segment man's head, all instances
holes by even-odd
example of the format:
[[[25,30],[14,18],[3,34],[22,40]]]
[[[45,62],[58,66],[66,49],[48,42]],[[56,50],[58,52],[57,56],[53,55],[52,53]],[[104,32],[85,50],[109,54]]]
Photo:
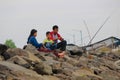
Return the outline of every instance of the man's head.
[[[56,25],[53,26],[53,30],[56,34],[58,31],[59,27]]]

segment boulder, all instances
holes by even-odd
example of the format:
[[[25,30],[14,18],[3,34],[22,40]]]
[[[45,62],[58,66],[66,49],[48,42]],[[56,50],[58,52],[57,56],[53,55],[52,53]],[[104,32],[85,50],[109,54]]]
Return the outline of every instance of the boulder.
[[[4,58],[4,60],[6,60],[10,59],[10,57],[9,53],[5,52],[1,54]]]
[[[11,58],[12,57],[17,55],[20,56],[26,56],[27,58],[28,54],[26,54],[27,52],[26,51],[19,48],[14,48],[12,49],[8,49],[7,51]]]
[[[6,60],[12,63],[17,64],[26,68],[30,68],[30,64],[21,57],[19,56],[13,56],[15,57],[10,58],[12,59]]]
[[[35,48],[37,47],[32,46],[34,45],[28,44],[25,49],[25,50],[30,52],[34,54],[39,54],[39,51]]]
[[[71,55],[75,55],[82,56],[83,52],[83,50],[79,47],[73,44],[68,44],[66,47],[67,51],[69,51]]]
[[[47,64],[43,62],[39,62],[41,63],[36,64],[34,68],[35,71],[39,74],[45,75],[49,75],[53,74],[51,66],[50,66]]]
[[[5,52],[6,52],[6,51],[8,48],[6,45],[0,44],[0,55]]]
[[[3,61],[3,57],[1,55],[0,57],[0,61]]]
[[[46,75],[43,76],[44,80],[60,80],[60,79],[54,76]]]
[[[68,63],[74,65],[72,66],[77,66],[79,62],[79,61],[76,60],[71,58],[71,59],[67,61]]]
[[[35,53],[28,52],[30,51],[23,50],[19,48],[15,48],[13,49],[8,49],[7,52],[9,53],[10,57],[19,56],[21,56],[26,60],[30,62],[36,62],[37,63],[42,61],[37,57],[33,54]]]
[[[6,60],[10,58],[10,55],[6,52],[8,48],[6,45],[0,44],[0,56],[1,54],[4,58]]]
[[[118,70],[119,68],[120,70],[120,60],[116,61],[115,60],[114,64]]]
[[[72,74],[75,80],[84,80],[84,78],[86,78],[88,76],[94,77],[98,79],[96,80],[103,80],[103,78],[99,76],[94,74],[91,70],[86,68],[87,69],[83,69],[75,70]],[[92,79],[91,78],[91,80],[92,80]]]
[[[114,71],[108,70],[107,71],[103,71],[99,76],[103,77],[104,80],[120,80],[120,74]]]
[[[42,60],[33,54],[28,51],[26,51],[26,54],[28,54],[27,58],[28,58],[33,62],[34,62],[38,63],[42,61]]]
[[[48,60],[50,61],[46,61],[43,63],[47,64],[52,67],[52,70],[54,74],[61,73],[62,69],[61,64],[62,63],[54,60]]]
[[[2,76],[0,76],[0,79],[5,80],[44,80],[44,78],[40,75],[39,75],[35,72],[31,70],[29,70],[20,66],[19,66],[15,64],[9,63],[11,62],[6,62],[2,61],[1,63],[0,61],[0,74],[2,74]]]

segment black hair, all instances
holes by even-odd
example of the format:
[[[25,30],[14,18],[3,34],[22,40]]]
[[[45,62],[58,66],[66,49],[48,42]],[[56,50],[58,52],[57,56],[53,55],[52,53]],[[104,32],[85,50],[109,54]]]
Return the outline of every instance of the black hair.
[[[54,25],[53,28],[53,30],[60,28],[56,25]]]
[[[32,35],[33,37],[35,32],[36,34],[37,30],[36,29],[32,29],[28,38],[27,45],[29,42],[29,40]]]
[[[48,31],[47,30],[46,35],[50,34],[50,31]]]

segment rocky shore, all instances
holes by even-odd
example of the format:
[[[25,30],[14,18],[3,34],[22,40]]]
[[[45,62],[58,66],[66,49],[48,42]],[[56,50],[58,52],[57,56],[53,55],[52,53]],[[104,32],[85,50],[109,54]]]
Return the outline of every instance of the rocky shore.
[[[7,46],[0,44],[0,80],[120,80],[120,52],[118,51],[111,52],[107,53],[99,52],[101,53],[89,53],[87,54],[83,52],[80,48],[74,45],[68,46],[67,47],[66,54],[64,58],[58,58],[51,52],[41,52],[37,51],[37,49],[31,45],[26,45],[28,46],[24,49],[16,48],[13,49],[7,48]]]

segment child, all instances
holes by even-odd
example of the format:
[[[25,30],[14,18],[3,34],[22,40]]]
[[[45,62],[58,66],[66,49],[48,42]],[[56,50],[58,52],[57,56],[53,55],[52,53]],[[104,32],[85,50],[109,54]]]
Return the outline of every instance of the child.
[[[54,41],[50,39],[51,37],[51,35],[49,31],[47,32],[46,33],[46,38],[43,43],[45,47],[49,50],[55,50],[57,46],[54,42]]]
[[[51,39],[51,35],[49,31],[47,32],[46,33],[46,38],[43,43],[45,47],[49,50],[54,51],[54,54],[59,57],[61,58],[65,56],[63,55],[65,54],[61,53],[56,52],[55,48],[56,50],[57,48],[57,44]]]

